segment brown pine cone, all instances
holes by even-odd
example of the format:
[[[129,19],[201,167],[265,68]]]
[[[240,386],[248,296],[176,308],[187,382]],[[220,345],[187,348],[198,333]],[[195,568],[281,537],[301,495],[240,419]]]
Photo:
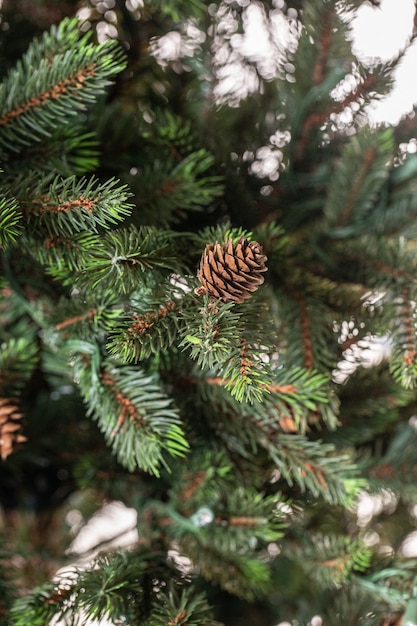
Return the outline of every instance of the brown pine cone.
[[[18,444],[26,441],[26,437],[20,434],[22,414],[18,412],[16,404],[9,398],[0,398],[0,456],[2,460],[5,460],[15,449]]]
[[[241,303],[246,299],[264,282],[263,272],[267,270],[265,263],[267,259],[259,243],[255,242],[249,242],[243,235],[235,245],[229,237],[224,244],[216,243],[207,245],[202,255],[198,272],[197,274],[202,286],[195,290],[197,295],[207,294],[214,299],[220,299],[224,302],[232,302]]]

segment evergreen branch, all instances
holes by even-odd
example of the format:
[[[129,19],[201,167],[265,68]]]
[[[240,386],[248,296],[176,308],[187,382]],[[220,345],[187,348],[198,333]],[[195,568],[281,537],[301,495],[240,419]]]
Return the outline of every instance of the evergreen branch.
[[[195,536],[202,546],[208,546],[224,553],[237,552],[251,556],[258,554],[269,542],[281,539],[287,524],[285,511],[286,504],[281,494],[267,495],[251,485],[237,485],[232,474],[225,475],[226,467],[220,472],[209,472],[203,477],[197,477],[206,483],[198,496],[193,498],[195,504],[202,503],[195,511],[189,501],[178,500],[179,507],[187,516],[180,514],[170,506],[158,506],[156,510],[159,520],[159,525],[168,530],[168,534],[180,542],[187,541],[189,535]],[[211,494],[212,498],[208,507],[206,498]],[[218,477],[221,484],[214,483]]]
[[[262,400],[265,394],[269,392],[269,387],[272,379],[271,364],[276,356],[276,330],[272,324],[265,328],[264,323],[265,316],[269,314],[268,304],[260,301],[255,308],[252,303],[246,302],[239,307],[242,314],[236,326],[236,337],[239,341],[235,349],[231,351],[227,361],[215,370],[221,374],[225,381],[226,387],[237,400],[251,403]]]
[[[82,38],[78,44],[50,58],[37,59],[37,65],[32,65],[34,55],[30,52],[6,77],[0,87],[0,147],[11,152],[19,152],[51,135],[54,129],[67,123],[96,99],[110,83],[110,78],[123,69],[125,62],[122,57],[120,49],[116,42],[110,41],[97,45],[87,43],[87,38]],[[69,37],[68,43],[73,40],[74,21],[72,27],[68,28]],[[50,34],[62,32],[54,28]]]
[[[415,564],[412,560],[405,563],[395,562],[387,564],[377,571],[365,577],[359,577],[355,580],[359,586],[366,591],[371,592],[373,597],[377,598],[379,602],[384,602],[388,606],[398,610],[403,608],[415,583]]]
[[[151,128],[147,126],[142,129],[141,135],[150,145],[159,147],[163,149],[168,148],[170,156],[180,160],[187,155],[191,154],[195,149],[195,142],[190,121],[186,119],[174,114],[168,110],[163,109],[155,111],[155,118]]]
[[[5,248],[16,241],[23,231],[21,221],[22,223],[22,218],[17,201],[13,198],[2,197],[0,200],[0,248]]]
[[[409,240],[415,239],[417,232],[417,193],[415,180],[409,181],[403,183],[395,184],[396,173],[396,169],[402,169],[412,157],[417,155],[409,155],[404,164],[392,170],[388,183],[389,194],[381,194],[380,200],[376,206],[374,211],[369,215],[367,221],[368,227],[368,231],[380,236],[391,236],[395,235],[404,237]]]
[[[294,148],[294,159],[298,161],[304,157],[310,136],[312,131],[317,129],[329,120],[333,116],[340,114],[347,107],[353,103],[359,102],[370,93],[375,93],[376,88],[380,80],[380,74],[376,71],[363,77],[356,87],[340,101],[332,101],[327,110],[317,111],[313,110],[304,117],[301,129]]]
[[[145,166],[141,172],[141,176],[137,178],[136,199],[142,211],[146,211],[152,224],[175,223],[184,218],[187,211],[197,211],[209,204],[223,192],[223,177],[207,174],[208,170],[214,165],[214,158],[204,150],[199,150],[188,155],[178,163],[169,159],[162,161],[155,158],[151,164]]]
[[[369,473],[372,479],[376,479],[386,484],[387,482],[392,483],[397,480],[397,486],[399,480],[402,484],[411,483],[415,483],[416,469],[416,447],[417,439],[416,432],[411,424],[407,423],[402,423],[398,427],[385,452],[377,461],[370,466]]]
[[[344,506],[350,506],[352,499],[364,485],[364,481],[356,478],[357,469],[350,459],[346,454],[340,454],[332,444],[328,444],[321,441],[311,441],[299,434],[280,434],[276,443],[265,438],[262,444],[281,473],[283,479],[290,485],[297,484],[303,492],[308,490],[316,497],[321,497],[328,502],[340,504]]]
[[[31,593],[21,597],[16,600],[11,610],[10,615],[13,621],[13,626],[26,626],[30,624],[34,626],[43,626],[50,623],[52,619],[57,618],[57,619],[70,617],[72,612],[70,607],[67,602],[69,593],[74,583],[60,587],[55,583],[49,582],[32,590]]]
[[[305,297],[300,290],[293,288],[291,291],[291,295],[298,306],[299,310],[299,321],[303,348],[304,362],[304,366],[306,369],[310,369],[314,367],[313,343],[310,325],[310,318]]]
[[[123,618],[142,609],[140,600],[143,593],[144,576],[151,556],[135,554],[136,558],[123,552],[109,556],[99,557],[94,564],[94,567],[85,571],[80,571],[73,590],[77,598],[77,607],[84,611],[88,618],[97,619],[109,618],[113,621]]]
[[[329,60],[329,55],[331,47],[333,30],[337,30],[334,27],[334,23],[336,15],[336,7],[331,5],[327,5],[327,10],[324,15],[321,24],[321,34],[319,40],[315,42],[317,52],[312,77],[313,85],[321,85],[325,79],[326,73],[326,66]]]
[[[168,467],[162,453],[167,452],[172,456],[184,456],[188,448],[181,426],[181,422],[176,407],[172,406],[172,401],[162,390],[155,377],[147,375],[137,368],[117,368],[110,366],[100,367],[99,362],[94,360],[94,349],[84,342],[70,341],[67,345],[81,354],[73,365],[85,400],[89,408],[89,412],[98,423],[99,427],[120,463],[132,471],[139,468],[159,476],[160,466]],[[88,351],[93,355],[92,359],[86,358]],[[98,379],[93,385],[92,377]]]
[[[236,331],[241,314],[237,310],[234,303],[212,303],[207,296],[204,296],[202,307],[198,309],[199,315],[196,315],[196,308],[187,308],[182,311],[182,318],[184,325],[181,331],[183,338],[180,344],[181,348],[190,350],[191,359],[196,360],[201,369],[209,369],[217,367],[228,359],[229,354],[238,347],[239,340],[236,336]]]
[[[28,328],[28,336],[21,336],[17,338],[11,337],[7,341],[3,340],[0,355],[0,389],[3,394],[5,390],[9,395],[21,392],[22,388],[29,378],[35,367],[39,357],[38,345],[33,336],[33,330],[31,333]]]
[[[183,339],[179,347],[187,348],[191,347],[191,358],[196,359],[201,369],[212,369],[210,379],[214,382],[219,375],[225,387],[240,401],[251,402],[262,399],[263,391],[267,391],[269,382],[267,348],[271,329],[265,330],[262,325],[262,305],[255,314],[252,307],[243,305],[238,308],[232,303],[213,302],[205,295],[199,318],[195,314],[195,309],[191,308],[184,311],[185,325],[182,331]]]
[[[76,273],[81,272],[82,267],[86,257],[92,254],[92,252],[100,248],[102,240],[102,238],[99,234],[89,233],[78,233],[72,236],[49,235],[40,242],[31,237],[26,235],[23,242],[28,253],[36,254],[36,257],[40,264],[46,267],[48,273],[54,277],[63,281]]]
[[[79,268],[80,272],[76,277],[77,282],[87,289],[94,289],[100,286],[119,294],[130,293],[140,290],[141,286],[161,282],[166,279],[168,272],[180,274],[183,268],[175,253],[175,248],[173,244],[174,235],[170,232],[144,226],[138,229],[131,225],[129,228],[112,231],[104,234],[98,246],[82,259]]]
[[[10,297],[10,300],[16,308],[15,315],[18,318],[26,313],[35,323],[39,327],[43,327],[43,313],[41,309],[28,298],[22,286],[27,281],[24,279],[19,281],[13,271],[11,265],[12,256],[15,250],[12,246],[4,251],[1,258],[4,272],[4,276],[7,281],[3,294],[6,302]],[[26,334],[31,336],[33,332],[33,328],[30,329],[26,319],[25,328],[26,332],[22,333],[22,337]],[[24,236],[20,239],[24,241]]]
[[[240,590],[236,589],[233,593],[244,596],[261,593],[257,586],[264,580],[265,571],[256,569],[256,559],[268,543],[281,539],[285,528],[285,510],[283,498],[279,493],[268,496],[249,485],[237,487],[230,493],[230,488],[234,483],[229,484],[225,490],[214,484],[216,476],[213,472],[210,478],[214,498],[210,508],[204,503],[186,519],[168,506],[157,506],[158,524],[164,528],[164,532],[178,543],[180,552],[190,558],[195,568],[205,577],[217,584],[224,586],[226,579],[215,562],[215,555],[221,554],[233,567],[237,566],[239,570],[246,567],[253,568],[259,578],[246,583]],[[179,502],[182,507],[190,511],[190,502]],[[241,585],[242,581],[236,581],[237,585]]]
[[[296,389],[291,385],[284,384],[284,385],[272,383],[267,386],[267,391],[271,392],[275,392],[283,394],[292,394],[296,392]],[[229,381],[219,376],[213,377],[209,376],[204,379],[204,382],[210,385],[216,385],[224,387]]]
[[[231,463],[224,451],[220,451],[216,448],[209,448],[205,446],[200,449],[194,446],[194,454],[189,456],[187,466],[182,465],[178,480],[171,491],[171,501],[176,510],[180,511],[183,516],[190,518],[196,511],[210,503],[216,502],[230,490],[234,490],[236,485],[233,474]]]
[[[414,262],[415,256],[413,251],[398,245],[396,240],[368,235],[364,237],[358,237],[352,241],[336,242],[331,245],[337,258],[338,263],[345,279],[368,286],[369,290],[375,288],[380,292],[385,289],[391,290],[394,284],[397,290],[398,285],[414,285],[416,281]]]
[[[72,299],[61,298],[60,302],[56,305],[50,316],[49,320],[55,330],[62,334],[63,338],[72,337],[90,340],[98,333],[107,332],[111,329],[120,318],[122,310],[115,296],[107,293],[101,297],[92,299],[87,295],[82,292],[73,295]]]
[[[265,445],[265,436],[271,443],[275,441],[281,432],[297,432],[304,433],[312,427],[320,428],[322,423],[326,424],[328,428],[334,429],[338,423],[338,398],[330,387],[328,375],[301,368],[294,368],[290,370],[280,370],[272,373],[272,381],[264,387],[267,394],[259,401],[255,401],[250,411],[234,404],[231,395],[228,399],[226,394],[210,394],[209,387],[215,386],[224,388],[227,381],[220,377],[207,377],[200,379],[205,385],[205,390],[208,394],[207,401],[217,402],[220,398],[225,404],[224,412],[230,420],[230,412],[237,415],[243,411],[243,419],[251,421],[256,429],[250,434],[252,442],[258,441],[261,445]],[[237,420],[238,429],[241,421]]]
[[[369,369],[358,367],[349,380],[341,387],[338,394],[340,401],[340,421],[344,427],[336,430],[325,438],[332,441],[339,448],[363,445],[374,436],[391,429],[392,425],[401,420],[402,408],[408,405],[412,401],[413,391],[402,388],[394,381],[384,362],[380,367]],[[406,476],[405,472],[401,474],[402,478]]]
[[[334,445],[318,441],[311,441],[301,434],[285,434],[295,429],[296,420],[299,425],[309,421],[315,424],[320,418],[334,426],[336,419],[334,403],[330,394],[326,395],[326,385],[322,386],[323,378],[313,377],[312,388],[316,387],[317,398],[322,403],[312,406],[308,391],[308,379],[305,391],[306,406],[297,406],[297,396],[292,385],[283,386],[281,391],[286,391],[283,402],[272,393],[261,402],[250,406],[240,405],[229,395],[211,392],[212,385],[206,385],[200,390],[204,400],[201,409],[205,418],[214,430],[218,439],[222,441],[228,450],[244,459],[254,454],[254,450],[263,449],[280,473],[282,479],[290,486],[297,484],[303,492],[308,491],[316,497],[322,497],[325,501],[349,505],[364,483],[357,477],[357,468],[347,455],[339,453]],[[288,415],[290,415],[290,429],[288,427]]]
[[[396,300],[396,314],[392,321],[392,340],[393,346],[390,359],[390,370],[394,378],[407,389],[416,387],[417,381],[417,346],[416,323],[417,314],[415,302],[411,295],[410,288],[404,287],[401,294]]]
[[[169,506],[159,508],[160,523],[171,527],[170,533],[179,539],[190,534],[195,535],[202,546],[209,546],[225,553],[239,552],[252,555],[263,549],[268,542],[277,541],[283,536],[286,525],[284,509],[284,500],[281,494],[268,495],[250,485],[236,485],[232,475],[225,478],[224,472],[209,472],[205,478],[208,482],[197,499],[202,502],[201,506],[188,517],[181,516]],[[201,499],[211,494],[213,498],[210,507]],[[190,502],[179,502],[180,507],[190,512]],[[214,483],[217,476],[222,480],[220,486]]]
[[[86,45],[92,38],[92,33],[89,31],[81,36],[79,19],[75,18],[64,18],[59,24],[50,26],[51,28],[32,40],[28,47],[26,52],[20,62],[25,68],[25,70],[29,72],[31,68],[38,66],[41,61],[45,59],[51,61],[55,56],[75,47]]]
[[[86,132],[84,126],[74,123],[73,125],[60,127],[53,131],[49,138],[32,146],[19,155],[11,154],[4,154],[4,165],[7,176],[15,181],[22,169],[31,172],[50,172],[63,176],[82,175],[92,171],[98,167],[99,161],[98,143],[94,133]]]
[[[168,349],[174,342],[178,333],[180,312],[182,304],[173,299],[164,302],[155,304],[147,309],[142,300],[141,310],[134,313],[119,320],[118,329],[111,334],[107,343],[107,348],[111,354],[124,362],[138,361]]]
[[[372,220],[377,198],[388,177],[387,163],[393,160],[393,135],[391,130],[387,129],[371,132],[366,129],[350,138],[349,143],[345,146],[338,165],[331,179],[324,208],[325,221],[332,237],[348,237],[364,231],[367,227],[368,215]]]
[[[71,177],[66,178],[56,177],[50,184],[45,193],[42,183],[38,188],[29,198],[19,198],[23,211],[27,215],[29,225],[39,229],[51,236],[69,237],[85,230],[96,232],[101,228],[107,229],[129,215],[132,207],[126,202],[129,195],[126,186],[113,179],[101,183],[94,177],[90,179]]]
[[[332,300],[335,296],[332,292],[332,283],[311,274],[307,271],[298,272],[297,268],[291,268],[291,282],[287,282],[287,272],[281,285],[282,293],[280,297],[279,317],[277,323],[280,332],[279,349],[280,357],[285,366],[290,369],[300,366],[305,368],[326,371],[336,366],[340,350],[334,330],[334,321],[337,316]],[[341,311],[341,316],[346,315],[345,311]]]
[[[54,615],[75,626],[89,618],[102,620],[107,618],[116,622],[122,619],[130,624],[147,624],[146,619],[157,597],[154,593],[150,607],[144,594],[148,578],[157,577],[161,580],[161,561],[164,557],[160,554],[136,550],[135,551],[117,552],[111,555],[101,556],[96,559],[87,570],[78,569],[69,573],[62,570],[55,583],[46,583],[26,596],[17,600],[13,606],[11,614],[16,626],[22,626],[29,623],[34,626],[44,626],[50,622]]]
[[[181,538],[180,547],[180,554],[185,554],[190,557],[197,572],[207,581],[219,586],[231,594],[249,600],[265,596],[271,585],[270,571],[266,564],[257,558],[252,558],[234,551],[225,552],[212,545],[207,539],[204,543],[194,534],[189,534]]]
[[[197,626],[201,624],[205,626],[221,626],[213,618],[211,608],[208,604],[205,594],[201,593],[197,593],[191,588],[182,588],[177,590],[172,587],[166,592],[160,591],[157,596],[157,601],[149,619],[149,626]]]
[[[317,404],[328,403],[332,392],[329,388],[329,375],[304,369],[300,367],[295,367],[294,369],[287,371],[278,370],[277,375],[278,383],[274,382],[269,387],[269,391],[275,395],[274,399],[280,396],[289,403],[295,402],[308,410],[313,412],[317,410]]]
[[[329,429],[335,429],[338,424],[337,409],[338,411],[337,398],[333,389],[331,389],[328,375],[297,367],[290,370],[278,370],[275,375],[275,379],[268,387],[269,395],[264,398],[264,406],[260,408],[260,413],[266,420],[273,424],[275,419],[281,427],[285,426],[291,430],[303,433],[311,426],[319,427],[321,420]]]
[[[304,562],[303,568],[309,576],[314,577],[314,581],[325,588],[342,585],[355,572],[362,572],[370,567],[372,551],[359,539],[354,539],[349,537],[328,534],[324,535],[310,535],[302,540],[302,545],[298,548],[300,562]],[[291,555],[296,556],[297,547]]]
[[[68,318],[68,317],[55,325],[55,329],[59,331],[71,326],[77,325],[86,321],[90,321],[90,320],[95,318],[97,314],[98,310],[94,308],[80,314],[74,315]]]
[[[264,392],[268,390],[269,382],[268,369],[259,354],[259,348],[248,344],[245,340],[241,340],[237,351],[232,352],[229,356],[227,361],[221,371],[225,384],[225,388],[229,390],[232,396],[236,398],[239,402],[245,402],[252,403],[255,401],[261,402]]]
[[[354,626],[359,620],[362,626],[373,626],[377,623],[381,626],[398,626],[398,615],[393,614],[392,611],[399,611],[404,605],[404,600],[398,603],[398,595],[394,589],[385,588],[385,593],[378,593],[377,585],[365,585],[366,577],[354,576],[346,585],[339,587],[333,594],[330,589],[323,593],[317,604],[316,610],[328,624],[341,623]],[[334,601],[329,604],[329,592]]]
[[[349,192],[349,196],[346,200],[346,204],[342,208],[336,228],[336,230],[347,228],[351,223],[353,214],[360,200],[359,196],[362,190],[364,183],[368,183],[371,179],[370,172],[372,167],[375,163],[377,154],[375,146],[368,146],[364,153],[361,149],[362,162],[357,164],[357,176],[350,188]],[[371,208],[373,199],[375,199],[378,189],[374,187],[372,197],[366,204],[367,209]],[[338,197],[340,201],[340,186],[338,189]],[[385,179],[386,171],[382,170],[384,176],[383,180]],[[328,201],[334,200],[329,192],[330,199]],[[340,177],[338,177],[338,186],[340,183]],[[357,159],[357,150],[354,158]],[[346,181],[346,175],[347,171],[344,175]],[[379,173],[382,173],[380,168]]]
[[[277,541],[283,537],[286,526],[285,516],[282,510],[284,500],[282,494],[275,494],[271,496],[267,496],[253,488],[246,486],[236,488],[228,497],[226,502],[224,496],[216,506],[214,523],[219,528],[224,528],[224,532],[217,532],[215,528],[211,534],[211,538],[214,544],[226,551],[230,549],[230,545],[237,546],[247,542],[251,543],[251,537],[255,537],[262,543],[257,547],[258,551],[263,543]],[[251,550],[249,545],[245,547],[246,554]]]

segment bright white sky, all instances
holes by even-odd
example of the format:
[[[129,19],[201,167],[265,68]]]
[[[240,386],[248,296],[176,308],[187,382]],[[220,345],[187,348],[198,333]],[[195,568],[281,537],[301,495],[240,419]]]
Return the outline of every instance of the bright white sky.
[[[414,0],[382,0],[380,8],[373,7],[365,2],[358,12],[358,16],[354,23],[354,41],[353,48],[356,54],[361,57],[377,57],[386,62],[396,56],[410,36],[413,28]],[[417,45],[414,44],[407,52],[397,71],[397,84],[393,93],[387,98],[376,106],[372,118],[376,121],[387,121],[395,123],[401,115],[410,110],[417,101]]]

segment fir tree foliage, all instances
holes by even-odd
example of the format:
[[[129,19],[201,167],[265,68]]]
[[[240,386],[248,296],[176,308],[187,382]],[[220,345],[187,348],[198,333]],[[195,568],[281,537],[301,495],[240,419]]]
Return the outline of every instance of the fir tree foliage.
[[[15,65],[7,60],[0,84],[0,339],[0,399],[12,402],[22,415],[25,441],[0,466],[0,502],[7,521],[20,509],[36,508],[42,537],[56,535],[56,508],[83,492],[96,503],[116,498],[137,511],[138,539],[127,549],[109,550],[35,585],[28,579],[15,595],[8,579],[19,560],[0,553],[0,624],[80,624],[93,619],[134,626],[233,626],[238,623],[264,626],[285,621],[306,626],[318,614],[325,624],[382,625],[399,616],[414,620],[416,560],[406,557],[404,541],[415,525],[417,335],[416,330],[416,156],[404,146],[415,136],[415,117],[407,116],[395,127],[369,124],[367,108],[391,90],[394,73],[416,36],[412,28],[404,49],[389,63],[359,59],[352,50],[352,24],[364,2],[352,0],[275,3],[185,0],[128,2],[117,0],[110,11],[105,3],[84,2],[76,15],[50,27],[32,40]],[[242,304],[200,290],[197,271],[205,246],[242,240],[258,244],[267,258],[265,280]],[[262,58],[246,49],[245,38],[254,20],[263,25],[269,53]],[[365,494],[380,504],[380,513],[360,517],[360,500]],[[0,440],[14,430],[0,404]],[[377,342],[387,348],[377,362],[363,363]],[[243,71],[248,79],[241,94],[234,87]],[[228,273],[230,259],[218,270]]]
[[[14,69],[10,71],[2,82],[0,100],[2,135],[1,142],[3,159],[8,154],[26,149],[52,134],[58,128],[85,110],[110,83],[110,78],[125,66],[119,46],[113,41],[97,46],[88,42],[89,36],[79,39],[77,20],[67,20],[42,38],[35,41]]]
[[[207,598],[202,594],[191,597],[190,590],[182,589],[179,591],[171,590],[167,593],[161,593],[158,597],[158,602],[153,611],[151,618],[151,622],[157,626],[163,626],[168,623],[182,625],[197,626],[204,623],[208,626],[216,626],[218,622],[213,621],[212,612],[207,603]]]
[[[9,243],[13,243],[21,232],[19,227],[20,217],[16,200],[5,196],[0,201],[1,211],[0,234],[1,239],[0,244],[2,248],[6,248]]]

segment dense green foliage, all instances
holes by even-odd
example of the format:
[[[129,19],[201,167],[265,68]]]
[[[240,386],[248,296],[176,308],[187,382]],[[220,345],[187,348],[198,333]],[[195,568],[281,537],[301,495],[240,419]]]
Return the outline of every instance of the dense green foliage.
[[[390,64],[356,58],[351,47],[351,27],[362,1],[260,2],[177,0],[47,2],[4,2],[0,40],[3,63],[0,78],[0,400],[0,504],[2,509],[0,568],[0,624],[9,625],[84,624],[88,617],[128,626],[274,626],[281,621],[306,626],[318,615],[323,626],[392,624],[405,613],[404,623],[416,624],[416,561],[403,550],[405,540],[415,527],[417,440],[415,421],[417,376],[416,290],[417,158],[408,146],[417,131],[413,113],[394,126],[369,124],[367,107],[391,90],[395,69],[414,40],[412,28],[404,49]],[[202,290],[196,273],[206,244],[243,238],[260,244],[268,260],[264,283],[243,303],[216,300]],[[105,501],[120,501],[137,512],[137,539],[125,549],[99,543],[89,555],[72,552],[72,535]],[[263,52],[250,52],[245,38],[255,20],[263,24]],[[4,428],[11,416],[22,429],[25,443]],[[367,516],[360,511],[364,501],[375,507]]]

